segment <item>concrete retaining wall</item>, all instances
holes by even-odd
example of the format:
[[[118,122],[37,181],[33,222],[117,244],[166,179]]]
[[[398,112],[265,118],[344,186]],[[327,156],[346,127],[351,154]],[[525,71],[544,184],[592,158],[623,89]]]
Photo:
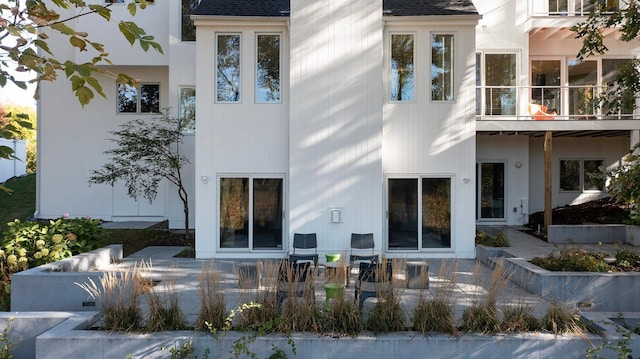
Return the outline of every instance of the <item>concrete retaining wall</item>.
[[[35,311],[93,311],[97,310],[95,301],[89,297],[87,293],[75,283],[87,283],[90,278],[98,285],[103,273],[99,269],[107,266],[114,261],[120,261],[123,255],[122,250],[122,245],[113,245],[71,257],[64,260],[51,263],[17,273],[12,276],[11,310],[16,312]]]
[[[636,226],[630,226],[622,224],[588,224],[584,225],[550,225],[548,231],[548,243],[568,244],[573,243],[594,244],[603,243],[634,243],[634,241],[640,244],[640,229]]]
[[[19,313],[12,313],[0,312],[0,332],[6,334],[9,342],[15,344],[15,348],[12,352],[13,358],[36,358],[36,337],[68,319],[73,314],[64,312],[41,312]],[[5,342],[0,345],[5,345]]]
[[[465,335],[458,337],[436,334],[426,337],[416,332],[395,333],[375,336],[364,334],[354,338],[349,337],[337,338],[313,334],[297,333],[291,336],[296,348],[296,356],[292,352],[285,335],[272,335],[258,336],[253,343],[248,343],[248,349],[260,358],[265,358],[273,354],[272,344],[284,351],[288,358],[351,359],[355,357],[372,358],[423,358],[427,352],[430,358],[548,358],[552,357],[575,358],[585,357],[586,350],[607,341],[618,341],[623,339],[620,333],[612,331],[601,336],[589,336],[582,338],[541,333],[510,335]],[[217,339],[206,333],[185,331],[144,334],[125,334],[83,330],[76,330],[88,322],[91,314],[85,313],[80,316],[72,318],[36,338],[37,359],[78,358],[108,359],[135,358],[171,358],[170,348],[179,348],[190,341],[198,358],[205,357],[205,350],[209,349],[209,358],[233,357],[233,344],[247,339],[253,334],[236,332],[220,333]],[[634,353],[640,352],[640,342],[637,336],[632,334],[630,346]],[[605,352],[602,357],[617,357]]]

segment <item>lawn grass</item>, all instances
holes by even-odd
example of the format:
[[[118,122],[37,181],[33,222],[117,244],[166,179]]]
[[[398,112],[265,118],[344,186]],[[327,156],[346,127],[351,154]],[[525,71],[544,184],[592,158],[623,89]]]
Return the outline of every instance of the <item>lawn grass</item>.
[[[5,231],[8,228],[7,223],[18,219],[22,221],[26,221],[34,214],[36,201],[36,174],[27,175],[12,179],[6,182],[4,186],[14,191],[9,193],[0,190],[0,233]]]

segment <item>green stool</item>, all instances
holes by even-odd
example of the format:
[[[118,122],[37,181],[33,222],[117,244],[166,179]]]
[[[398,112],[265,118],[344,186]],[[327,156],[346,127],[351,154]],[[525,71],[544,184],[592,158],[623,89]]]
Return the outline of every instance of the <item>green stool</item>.
[[[338,298],[342,299],[344,296],[344,291],[345,287],[343,284],[335,283],[328,283],[323,286],[325,287],[324,288],[326,293],[325,303],[324,305],[325,309],[329,309],[329,303],[330,299]]]
[[[324,256],[326,257],[326,262],[329,263],[333,262],[337,262],[340,260],[341,256],[340,254],[332,253],[328,253]]]

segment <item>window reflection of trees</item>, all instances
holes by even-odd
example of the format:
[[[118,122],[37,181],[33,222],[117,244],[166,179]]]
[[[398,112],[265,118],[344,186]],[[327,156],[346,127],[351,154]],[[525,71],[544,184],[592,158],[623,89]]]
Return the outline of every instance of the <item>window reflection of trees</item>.
[[[441,101],[453,101],[453,35],[444,35],[434,34],[431,41],[432,61],[431,67],[432,91],[432,100]]]
[[[257,35],[257,90],[258,102],[276,102],[280,101],[280,35],[274,34],[268,35]]]
[[[118,113],[137,113],[137,91],[136,87],[126,84],[118,84],[118,101],[117,105]]]
[[[390,89],[392,101],[411,101],[415,98],[413,92],[414,86],[414,37],[410,34],[393,34],[391,37],[391,87]]]
[[[140,96],[141,106],[140,113],[159,113],[160,111],[159,89],[159,85],[155,84],[142,84],[140,87]]]
[[[196,41],[196,28],[193,22],[190,17],[194,12],[200,0],[182,0],[182,12],[181,35],[181,41]]]
[[[194,87],[181,87],[180,90],[180,102],[179,109],[180,117],[182,120],[182,127],[184,133],[191,133],[195,132],[196,110],[196,91]]]
[[[235,34],[229,35],[218,35],[217,50],[217,101],[236,102],[240,100],[240,35]]]

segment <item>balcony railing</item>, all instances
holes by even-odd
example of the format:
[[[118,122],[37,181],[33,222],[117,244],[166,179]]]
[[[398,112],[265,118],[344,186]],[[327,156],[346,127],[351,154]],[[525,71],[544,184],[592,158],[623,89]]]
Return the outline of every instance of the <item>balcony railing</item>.
[[[612,89],[600,86],[482,86],[476,88],[476,114],[478,120],[534,120],[533,115],[530,111],[530,104],[538,104],[546,107],[547,113],[552,114],[553,120],[627,120],[634,119],[633,96],[625,98],[625,106],[614,113],[610,113],[609,108],[597,106],[597,100],[600,94]]]
[[[588,16],[594,6],[591,0],[531,0],[530,5],[530,16]],[[599,0],[604,6],[607,11],[613,11],[619,8],[624,8],[628,7],[628,0]]]

